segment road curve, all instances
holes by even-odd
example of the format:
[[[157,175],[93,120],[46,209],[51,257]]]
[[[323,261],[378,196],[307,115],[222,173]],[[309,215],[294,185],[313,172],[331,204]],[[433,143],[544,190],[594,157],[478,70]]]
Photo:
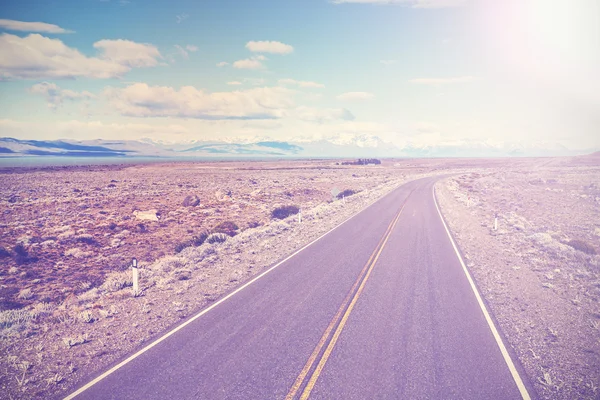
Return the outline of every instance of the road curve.
[[[432,194],[436,178],[424,178],[403,185],[310,246],[178,331],[95,383],[82,386],[74,397],[78,399],[394,399],[519,399],[530,396],[519,380],[524,377],[518,364],[511,374],[509,354],[501,352],[501,339],[495,337],[443,224]]]

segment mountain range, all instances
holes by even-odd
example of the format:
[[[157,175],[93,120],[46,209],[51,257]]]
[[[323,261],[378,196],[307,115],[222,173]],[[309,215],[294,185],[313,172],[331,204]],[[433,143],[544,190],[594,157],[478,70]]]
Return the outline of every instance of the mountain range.
[[[508,143],[492,144],[485,142],[460,142],[422,146],[411,144],[397,146],[372,135],[347,135],[316,140],[302,138],[286,141],[279,141],[266,138],[248,139],[226,139],[218,141],[191,141],[183,143],[167,143],[150,139],[132,140],[107,140],[101,139],[80,141],[70,140],[26,140],[11,138],[0,138],[0,157],[31,156],[84,157],[142,157],[254,158],[314,158],[375,157],[385,158],[396,157],[500,157],[523,156],[569,156],[590,153],[598,149],[590,149],[586,151],[574,151],[558,144],[541,142],[535,143]]]

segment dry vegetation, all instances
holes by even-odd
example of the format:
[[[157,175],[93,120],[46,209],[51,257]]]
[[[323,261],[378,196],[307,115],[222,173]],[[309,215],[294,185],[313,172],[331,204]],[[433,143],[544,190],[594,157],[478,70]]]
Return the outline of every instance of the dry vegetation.
[[[178,164],[6,170],[2,176],[2,228],[0,235],[3,267],[0,271],[0,386],[13,398],[53,397],[60,394],[144,344],[266,268],[276,261],[324,233],[404,181],[425,175],[440,164],[424,165],[410,162],[367,167],[339,166],[327,161],[299,162]],[[133,296],[130,262],[134,256],[140,260],[141,290]],[[357,192],[343,201],[332,198],[333,188]],[[302,223],[298,222],[297,211],[302,213]]]
[[[437,194],[442,210],[465,256],[467,263],[509,342],[515,350],[540,397],[544,399],[600,399],[600,222],[600,167],[570,166],[552,162],[545,167],[493,169],[451,178],[437,183]],[[494,231],[494,217],[498,214],[498,229]]]

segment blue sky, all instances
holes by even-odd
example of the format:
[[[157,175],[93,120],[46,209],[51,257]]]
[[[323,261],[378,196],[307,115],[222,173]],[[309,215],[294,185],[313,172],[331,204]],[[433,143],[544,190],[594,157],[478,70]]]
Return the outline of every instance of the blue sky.
[[[308,139],[349,135],[375,135],[400,145],[418,145],[476,143],[500,144],[521,142],[562,144],[574,149],[600,148],[600,12],[597,1],[487,0],[303,0],[104,1],[4,1],[0,7],[0,135],[24,138],[123,139],[149,138],[174,142],[230,138]]]

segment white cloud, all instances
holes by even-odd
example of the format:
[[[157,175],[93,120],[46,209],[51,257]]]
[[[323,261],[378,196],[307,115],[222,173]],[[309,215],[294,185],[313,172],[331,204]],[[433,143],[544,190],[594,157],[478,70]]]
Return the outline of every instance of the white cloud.
[[[326,85],[310,81],[300,81],[292,79],[281,79],[278,81],[279,85],[293,85],[304,88],[324,88],[325,86]]]
[[[466,4],[466,0],[415,0],[413,6],[415,8],[443,8],[458,7],[462,6]]]
[[[121,39],[115,40],[102,40],[94,43],[93,47],[102,51],[100,58],[112,61],[118,64],[127,66],[131,68],[151,67],[158,65],[158,60],[161,56],[157,48],[150,44],[143,44]]]
[[[346,101],[359,101],[370,100],[374,98],[374,94],[367,92],[347,92],[337,96],[338,101],[339,100]]]
[[[3,29],[15,31],[34,32],[55,33],[53,34],[68,33],[74,33],[74,31],[64,29],[56,25],[47,23],[39,22],[28,22],[12,20],[4,19],[0,19],[0,28]]]
[[[409,80],[410,83],[428,85],[439,85],[459,83],[465,83],[470,82],[475,80],[476,78],[472,76],[463,76],[461,77],[439,78],[418,78]]]
[[[245,78],[244,77],[243,82],[253,86],[261,86],[265,84],[266,82],[267,81],[263,78]]]
[[[189,54],[188,51],[181,46],[179,45],[174,45],[174,46],[177,50],[178,54],[184,58],[187,59],[189,58]]]
[[[218,67],[223,67],[229,65],[229,63],[227,62],[220,62],[215,65]]]
[[[247,49],[253,52],[263,53],[284,54],[288,54],[293,52],[294,48],[290,45],[286,44],[276,41],[251,41],[246,44]]]
[[[229,85],[242,85],[242,82],[236,81],[230,81],[226,83]]]
[[[344,108],[336,109],[321,109],[302,106],[297,108],[289,115],[304,121],[310,121],[319,123],[323,123],[332,121],[343,120],[350,121],[355,119],[354,115],[348,110]]]
[[[264,68],[264,66],[260,60],[256,58],[251,58],[249,59],[245,59],[236,61],[233,63],[233,67],[239,69],[259,69]]]
[[[101,121],[87,121],[73,120],[61,121],[50,124],[20,121],[5,119],[0,119],[0,130],[8,136],[13,137],[32,139],[68,139],[87,140],[100,138],[111,140],[133,140],[151,137],[155,139],[173,139],[174,135],[180,136],[190,134],[190,129],[180,124],[169,124],[109,123]]]
[[[66,100],[70,101],[91,99],[96,97],[95,95],[87,91],[77,92],[66,89],[62,89],[54,83],[43,82],[34,85],[27,90],[31,93],[38,94],[46,98],[49,107],[54,109],[61,105]]]
[[[438,133],[439,131],[439,127],[437,124],[428,122],[418,122],[413,125],[413,128],[420,133]]]
[[[198,51],[198,47],[194,45],[188,45],[190,44],[186,45],[186,50],[190,52],[194,52]]]
[[[182,14],[176,15],[176,22],[179,23],[180,23],[185,20],[189,18],[189,15],[184,13]]]
[[[156,66],[161,55],[153,45],[141,44],[125,40],[102,40],[95,43],[94,47],[100,50],[98,57],[87,57],[75,49],[68,47],[60,39],[51,39],[38,34],[31,34],[23,38],[18,36],[4,33],[0,35],[0,80],[15,79],[22,79],[73,78],[84,77],[102,79],[121,77],[133,68]]]
[[[387,66],[392,65],[397,63],[397,61],[395,60],[380,60],[380,63]]]
[[[416,8],[437,8],[456,7],[464,5],[467,0],[333,0],[333,4],[362,4],[399,5],[404,5]]]
[[[293,91],[280,87],[268,87],[237,91],[208,93],[191,86],[185,86],[177,90],[171,87],[149,86],[143,83],[137,83],[124,88],[109,88],[104,91],[104,95],[109,101],[113,108],[125,116],[142,117],[165,117],[194,118],[211,120],[224,119],[266,119],[279,118],[285,115],[286,110],[294,107]]]

